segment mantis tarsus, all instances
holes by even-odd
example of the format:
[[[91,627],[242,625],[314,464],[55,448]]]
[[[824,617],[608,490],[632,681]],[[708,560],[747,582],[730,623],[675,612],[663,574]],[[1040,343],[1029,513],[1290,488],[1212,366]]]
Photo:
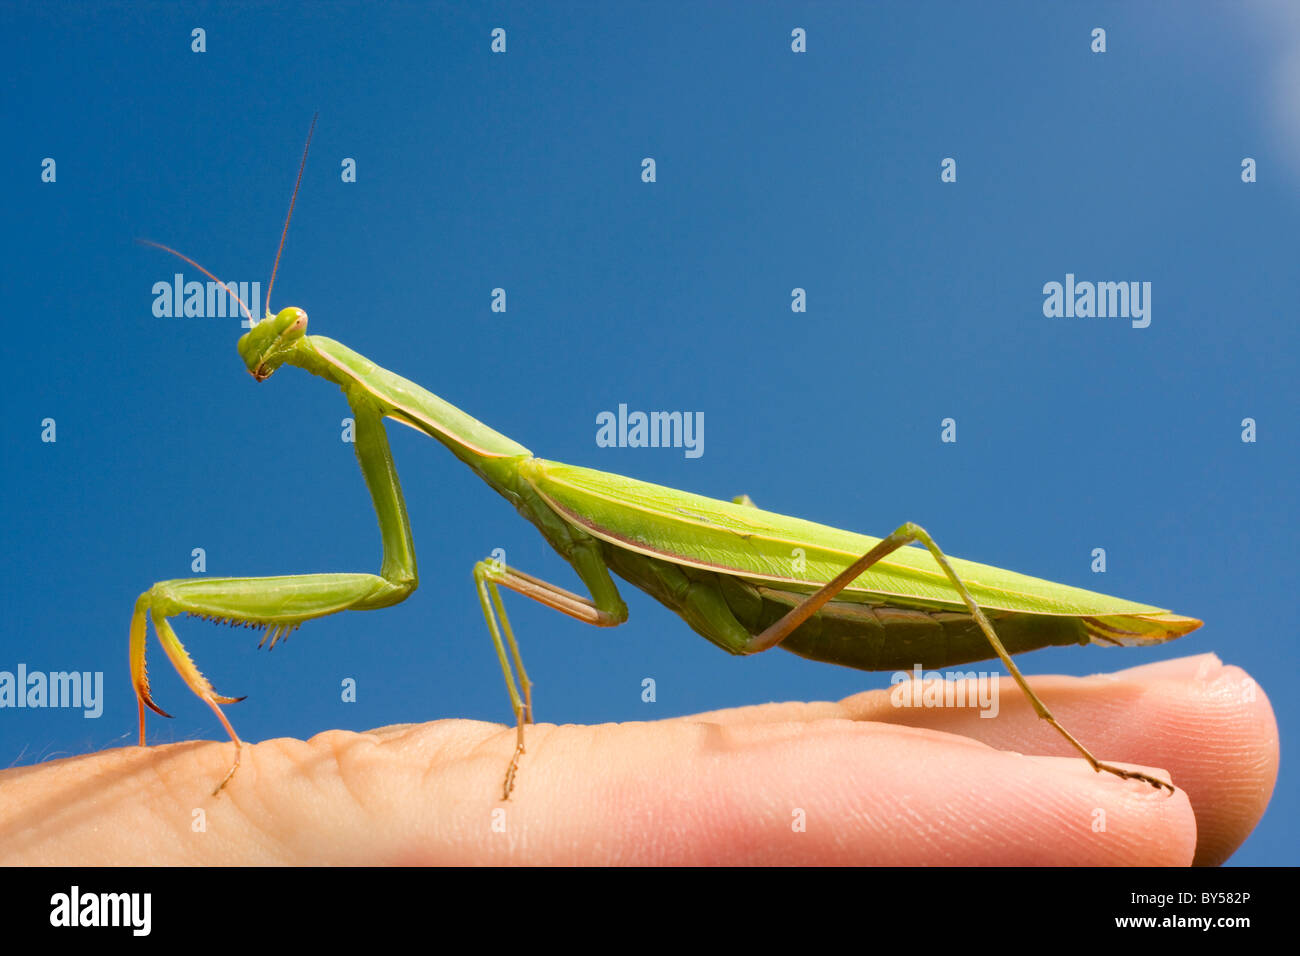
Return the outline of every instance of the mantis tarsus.
[[[240,338],[237,351],[258,383],[284,365],[295,366],[340,386],[355,419],[355,450],[378,517],[384,551],[380,572],[173,580],[159,583],[138,597],[130,628],[131,677],[139,700],[140,742],[144,745],[145,706],[168,717],[151,699],[145,664],[146,622],[150,618],[164,650],[188,686],[213,709],[236,745],[235,761],[214,792],[225,786],[239,766],[241,741],[220,707],[243,698],[220,696],[195,666],[167,619],[182,613],[266,630],[271,645],[305,621],[346,610],[373,610],[399,603],[417,588],[416,562],[407,512],[382,420],[389,417],[439,440],[530,521],[574,570],[591,595],[585,598],[494,560],[479,561],[472,569],[477,592],[507,687],[517,727],[516,745],[505,774],[502,799],[509,799],[524,748],[524,726],[532,720],[531,687],[498,589],[502,586],[592,625],[620,625],[629,615],[611,571],[676,612],[696,631],[731,654],[753,654],[779,645],[804,657],[865,670],[928,668],[998,657],[1038,712],[1096,769],[1173,790],[1165,780],[1100,762],[1059,724],[1027,684],[1010,655],[1051,645],[1082,644],[1141,645],[1173,639],[1199,627],[1202,622],[1156,608],[945,556],[925,530],[909,522],[881,540],[758,509],[744,496],[728,503],[599,471],[547,461],[431,393],[326,337],[306,335],[307,314],[297,307],[270,313],[271,271],[267,316]]]

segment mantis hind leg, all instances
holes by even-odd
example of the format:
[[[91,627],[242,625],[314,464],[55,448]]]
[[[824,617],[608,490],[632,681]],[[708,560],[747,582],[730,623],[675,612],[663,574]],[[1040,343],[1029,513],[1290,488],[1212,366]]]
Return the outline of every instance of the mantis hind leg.
[[[525,752],[524,725],[533,722],[531,690],[533,686],[525,671],[517,643],[498,588],[505,587],[553,609],[595,626],[616,626],[626,620],[627,610],[616,590],[608,590],[599,586],[601,573],[612,589],[613,585],[603,564],[575,561],[575,566],[585,578],[584,570],[596,577],[597,583],[591,593],[604,596],[603,607],[593,601],[508,566],[495,558],[475,563],[473,574],[481,606],[502,670],[516,721],[516,745],[503,781],[502,800],[508,800],[515,783],[520,758]]]
[[[1157,788],[1166,788],[1172,793],[1175,789],[1168,781],[1140,772],[1127,770],[1100,761],[1059,723],[1033,691],[1005,648],[986,616],[930,535],[918,525],[910,522],[901,526],[832,580],[762,632],[750,638],[745,653],[756,653],[776,646],[823,607],[868,568],[890,553],[912,542],[919,542],[925,546],[959,594],[995,652],[1030,702],[1038,716],[1047,722],[1099,772],[1105,771],[1124,779],[1139,779]]]

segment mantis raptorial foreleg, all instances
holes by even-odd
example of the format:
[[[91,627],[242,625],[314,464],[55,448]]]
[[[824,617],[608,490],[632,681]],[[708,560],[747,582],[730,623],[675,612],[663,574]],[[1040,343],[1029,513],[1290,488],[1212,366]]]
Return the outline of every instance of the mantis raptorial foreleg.
[[[908,522],[901,526],[833,579],[751,640],[745,653],[757,653],[774,647],[787,637],[871,566],[898,548],[918,541],[925,546],[959,594],[995,652],[1026,696],[1038,715],[1059,732],[1089,763],[1096,772],[1105,771],[1125,779],[1139,779],[1159,788],[1167,788],[1171,793],[1175,790],[1170,783],[1144,773],[1127,770],[1098,761],[1082,744],[1061,725],[1032,690],[1006,650],[986,616],[941,550],[927,532],[918,525]]]
[[[524,740],[524,724],[532,722],[531,683],[524,669],[518,646],[497,586],[503,586],[553,609],[595,626],[615,626],[626,620],[626,609],[621,602],[607,610],[599,607],[592,601],[535,577],[509,567],[493,558],[476,563],[473,571],[480,602],[500,663],[517,723],[516,748],[509,764],[503,786],[503,800],[508,799],[514,784],[520,756],[525,753]],[[512,671],[510,657],[519,676],[518,687]],[[507,657],[506,643],[511,653]]]
[[[355,419],[356,453],[380,523],[384,557],[379,575],[362,573],[318,574],[253,578],[195,579],[160,582],[139,597],[135,607],[130,634],[131,673],[139,704],[141,746],[145,743],[144,724],[145,706],[167,717],[151,698],[145,662],[146,619],[150,617],[165,651],[187,686],[216,712],[237,748],[233,765],[214,792],[220,792],[239,766],[241,741],[219,706],[243,699],[220,696],[197,668],[167,620],[172,616],[187,614],[236,625],[266,629],[271,646],[305,621],[346,610],[372,610],[402,602],[418,586],[417,570],[405,504],[382,421],[383,412],[363,396],[348,395]]]

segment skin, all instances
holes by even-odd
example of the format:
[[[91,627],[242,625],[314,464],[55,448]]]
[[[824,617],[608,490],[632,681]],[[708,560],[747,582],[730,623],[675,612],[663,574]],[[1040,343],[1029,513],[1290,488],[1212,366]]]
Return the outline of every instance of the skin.
[[[1092,772],[1035,714],[1009,679],[1002,680],[999,717],[982,720],[974,710],[894,708],[883,690],[832,702],[771,704],[645,723],[531,727],[523,778],[510,803],[499,802],[500,770],[514,748],[515,729],[464,720],[393,726],[362,734],[328,730],[307,741],[276,739],[245,748],[241,773],[219,797],[210,792],[229,764],[232,744],[203,742],[119,749],[0,772],[0,863],[11,865],[305,865],[518,863],[537,864],[1007,864],[1176,865],[1220,863],[1240,845],[1262,816],[1277,777],[1278,733],[1269,700],[1244,672],[1205,654],[1088,678],[1040,677],[1031,681],[1059,716],[1110,760],[1170,777],[1180,788],[1172,797],[1143,783]],[[796,807],[804,812],[806,831],[792,830]],[[192,827],[198,808],[206,818],[203,833]],[[492,828],[498,810],[504,810],[504,833]]]

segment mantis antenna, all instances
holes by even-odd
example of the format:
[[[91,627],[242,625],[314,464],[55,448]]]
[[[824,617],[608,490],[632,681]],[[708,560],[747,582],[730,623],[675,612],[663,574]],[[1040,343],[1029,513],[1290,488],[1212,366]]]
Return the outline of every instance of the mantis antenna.
[[[136,241],[142,244],[160,249],[179,258],[193,266],[211,279],[224,289],[240,306],[244,314],[248,319],[251,326],[256,325],[257,320],[253,318],[246,305],[230,287],[212,273],[189,257],[165,245],[149,239],[137,239]]]
[[[312,120],[286,218],[267,290],[265,307],[268,317],[272,314],[270,310],[270,297],[279,263],[304,170],[310,143],[319,114],[315,113]],[[258,320],[253,317],[242,299],[225,283],[208,270],[189,257],[165,245],[149,239],[137,239],[140,243],[162,250],[190,264],[219,285],[239,304],[251,327],[256,325]]]
[[[279,262],[284,245],[304,170],[310,144],[318,116],[318,111],[313,117],[304,149],[300,166],[285,221],[266,294],[266,307],[268,316],[272,314],[270,309],[271,295]]]

